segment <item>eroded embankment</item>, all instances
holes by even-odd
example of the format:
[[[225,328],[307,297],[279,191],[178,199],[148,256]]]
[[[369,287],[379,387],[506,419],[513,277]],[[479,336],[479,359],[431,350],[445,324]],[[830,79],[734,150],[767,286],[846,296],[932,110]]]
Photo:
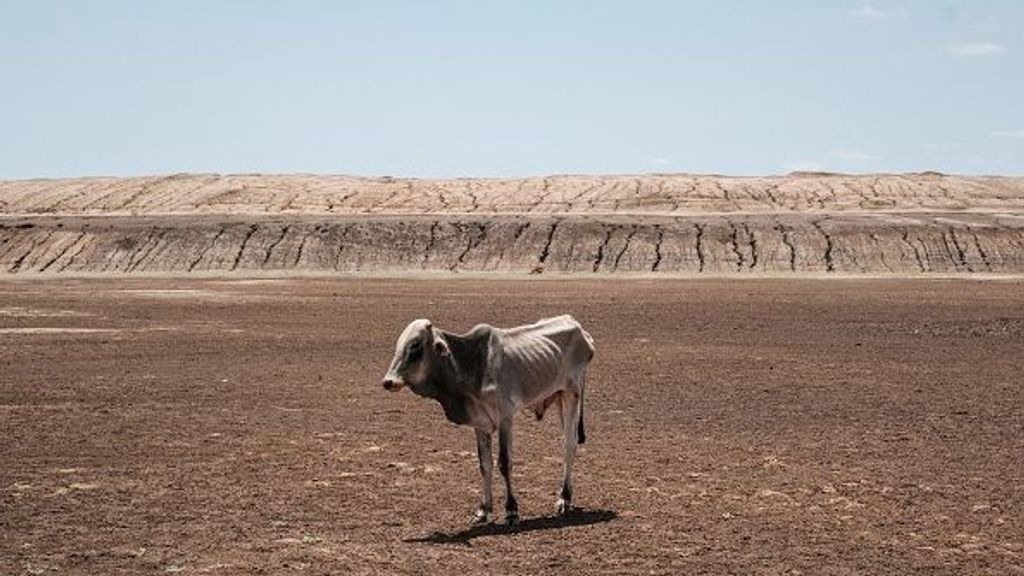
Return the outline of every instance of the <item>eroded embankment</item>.
[[[896,274],[929,272],[952,273],[1024,273],[1024,219],[1012,215],[956,214],[809,215],[801,214],[638,217],[622,215],[576,217],[526,216],[509,217],[367,216],[354,217],[269,216],[57,217],[11,218],[0,222],[0,270],[9,273],[175,273],[285,271],[327,272],[490,271],[534,273],[555,272],[605,273],[624,272],[684,273],[819,272]]]
[[[905,274],[927,273],[1024,273],[1024,178],[964,177],[928,173],[895,175],[800,174],[755,178],[686,175],[604,176],[556,176],[543,178],[431,180],[300,175],[179,175],[137,178],[94,178],[0,182],[0,274],[166,273],[292,271],[315,273],[462,271],[621,273],[784,273],[799,272]]]

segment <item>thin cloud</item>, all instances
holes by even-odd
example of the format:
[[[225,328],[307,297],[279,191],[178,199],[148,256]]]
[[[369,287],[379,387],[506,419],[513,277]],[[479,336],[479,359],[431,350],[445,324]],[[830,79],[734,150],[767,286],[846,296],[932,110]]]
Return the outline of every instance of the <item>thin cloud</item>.
[[[861,162],[868,162],[880,159],[876,156],[859,150],[845,149],[836,149],[828,152],[828,156],[833,159],[844,161]]]
[[[931,142],[926,144],[925,148],[930,151],[945,154],[955,153],[963,149],[963,144],[958,142],[950,142]]]
[[[961,57],[976,57],[995,56],[1005,53],[1006,49],[1002,46],[991,42],[980,42],[978,43],[970,43],[953,45],[949,47],[949,53],[954,56]]]
[[[906,16],[906,12],[901,5],[891,10],[882,10],[870,5],[865,5],[850,11],[849,14],[855,18],[871,20],[887,20],[897,18],[901,18]]]
[[[661,166],[673,164],[673,161],[669,159],[661,157],[652,157],[644,159],[645,162],[652,165],[657,165]]]
[[[1001,138],[1005,138],[1024,139],[1024,129],[1020,130],[997,130],[992,132],[991,135],[992,137]]]

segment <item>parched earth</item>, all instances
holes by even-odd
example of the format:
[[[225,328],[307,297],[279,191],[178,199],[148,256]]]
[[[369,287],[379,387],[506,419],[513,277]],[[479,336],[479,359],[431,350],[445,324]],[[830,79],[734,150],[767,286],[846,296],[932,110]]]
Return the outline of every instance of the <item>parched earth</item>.
[[[699,275],[822,273],[887,275],[950,274],[1019,274],[1024,272],[1024,178],[950,176],[928,173],[895,175],[798,174],[756,178],[680,175],[614,176],[564,176],[511,180],[489,179],[429,180],[335,176],[193,175],[124,179],[102,178],[0,182],[0,274],[85,275],[109,273],[165,274],[296,272],[319,274],[449,272]]]
[[[51,279],[18,275],[0,282],[0,574],[410,574],[601,573],[634,574],[1023,574],[1024,565],[1024,390],[1020,385],[1020,359],[1024,357],[1024,283],[1017,280],[719,279],[574,280],[224,279],[153,278]],[[575,315],[597,339],[586,404],[588,439],[576,463],[576,516],[552,517],[559,472],[558,435],[554,423],[517,419],[513,470],[525,519],[519,531],[467,527],[479,491],[471,432],[444,423],[439,407],[405,393],[387,394],[379,385],[397,333],[411,317],[429,316],[440,326],[463,331],[480,320],[507,326],[566,311]]]

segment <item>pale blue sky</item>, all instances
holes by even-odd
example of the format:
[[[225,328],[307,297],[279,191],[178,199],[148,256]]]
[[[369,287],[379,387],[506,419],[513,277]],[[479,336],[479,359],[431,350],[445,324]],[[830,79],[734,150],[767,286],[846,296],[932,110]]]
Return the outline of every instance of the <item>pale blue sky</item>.
[[[302,172],[435,177],[602,173],[679,172],[765,174],[811,169],[857,172],[935,170],[956,173],[1024,174],[1024,2],[1015,0],[865,2],[840,0],[712,1],[456,1],[0,0],[0,178],[157,174],[175,172]]]

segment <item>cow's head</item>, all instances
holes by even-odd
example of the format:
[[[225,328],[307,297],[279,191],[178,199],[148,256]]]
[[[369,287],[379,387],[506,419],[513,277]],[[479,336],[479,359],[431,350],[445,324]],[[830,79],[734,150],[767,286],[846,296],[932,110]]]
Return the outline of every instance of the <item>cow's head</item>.
[[[382,383],[385,390],[396,391],[407,385],[415,388],[423,383],[442,359],[450,354],[449,348],[440,332],[434,328],[429,320],[419,319],[410,323],[398,338],[394,357]]]

